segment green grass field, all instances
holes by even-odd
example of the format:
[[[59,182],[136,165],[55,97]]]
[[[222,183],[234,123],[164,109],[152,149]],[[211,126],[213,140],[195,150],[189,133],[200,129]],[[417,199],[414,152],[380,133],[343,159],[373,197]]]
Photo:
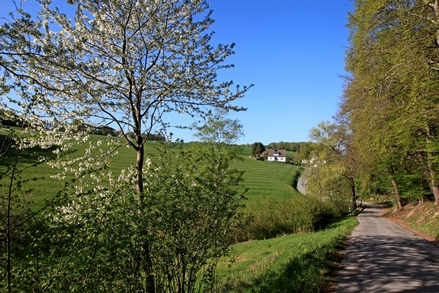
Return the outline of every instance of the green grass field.
[[[247,150],[244,148],[242,154],[243,160],[237,162],[232,166],[240,170],[244,170],[244,185],[249,188],[247,195],[248,201],[247,205],[251,206],[260,202],[269,199],[275,198],[279,200],[290,199],[300,194],[293,185],[293,180],[298,172],[300,171],[300,167],[289,164],[273,162],[260,161],[253,158],[249,158]]]
[[[294,177],[299,170],[299,167],[284,163],[280,163],[259,161],[248,157],[252,150],[249,148],[242,148],[242,160],[234,162],[233,167],[244,171],[244,186],[249,189],[246,197],[248,198],[247,205],[253,208],[259,204],[257,203],[271,198],[284,199],[290,199],[299,194],[291,184]],[[26,168],[21,175],[24,183],[24,189],[29,188],[33,189],[29,198],[35,210],[44,206],[46,200],[50,200],[64,186],[64,182],[49,177],[57,173],[57,169],[52,169],[48,166],[44,164],[33,166],[36,161],[36,157],[32,159],[32,153],[37,152],[40,154],[51,155],[49,150],[42,151],[37,149],[34,149],[25,151],[25,155],[28,159],[23,163]],[[135,151],[131,148],[123,147],[118,150],[118,154],[111,164],[111,168],[114,174],[118,174],[122,169],[135,164],[136,156]],[[157,154],[156,145],[153,141],[148,141],[145,150],[145,155],[153,159]],[[85,145],[77,147],[77,152],[72,156],[77,156],[85,152]],[[4,163],[0,165],[0,172],[4,172],[8,164]],[[100,140],[101,136],[97,135],[91,138],[94,141]],[[0,159],[4,162],[9,158],[4,156]],[[185,143],[182,147],[187,147],[191,143]],[[291,152],[287,155],[294,156]],[[0,136],[0,142],[4,139],[4,135],[2,140]]]

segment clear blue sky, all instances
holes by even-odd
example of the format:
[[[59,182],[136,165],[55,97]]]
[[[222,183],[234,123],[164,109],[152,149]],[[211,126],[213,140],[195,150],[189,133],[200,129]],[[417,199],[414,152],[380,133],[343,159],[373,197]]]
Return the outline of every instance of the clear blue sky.
[[[338,108],[343,89],[343,80],[339,77],[344,74],[344,60],[349,31],[346,27],[348,12],[353,10],[354,2],[347,0],[336,0],[332,1],[318,0],[313,1],[281,0],[264,1],[260,0],[211,0],[211,7],[214,11],[213,17],[216,21],[213,28],[219,41],[227,43],[236,42],[235,54],[230,60],[236,67],[224,73],[224,78],[231,79],[238,84],[246,85],[251,84],[255,85],[239,103],[249,109],[245,112],[241,112],[229,116],[240,120],[244,127],[245,136],[240,142],[251,143],[259,141],[265,144],[282,141],[295,142],[308,141],[309,130],[324,120],[331,120]]]
[[[346,27],[348,12],[353,10],[354,3],[349,0],[317,0],[313,1],[285,0],[210,0],[215,22],[212,28],[216,33],[213,40],[216,43],[236,43],[235,55],[229,58],[227,63],[235,64],[235,68],[222,71],[219,76],[221,80],[233,80],[235,84],[244,85],[255,84],[237,104],[248,108],[247,112],[231,113],[228,118],[238,119],[244,127],[244,137],[237,143],[246,143],[261,142],[265,144],[282,141],[293,142],[308,141],[309,130],[323,120],[330,120],[337,110],[343,88],[344,61],[345,51],[348,44],[348,31]],[[195,139],[191,132],[172,129],[174,137],[190,141]],[[180,115],[175,116],[190,125],[193,121],[184,118]],[[6,12],[12,7],[11,0],[6,0]],[[55,5],[66,2],[63,0],[54,0]]]

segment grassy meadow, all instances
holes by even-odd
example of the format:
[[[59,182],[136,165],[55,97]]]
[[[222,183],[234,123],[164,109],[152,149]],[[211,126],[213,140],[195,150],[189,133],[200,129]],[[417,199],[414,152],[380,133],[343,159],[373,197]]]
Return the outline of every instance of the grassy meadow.
[[[244,178],[244,186],[250,190],[246,195],[248,199],[247,205],[252,208],[257,208],[260,202],[275,198],[280,199],[289,199],[299,194],[291,184],[293,179],[300,170],[299,167],[287,164],[260,161],[248,157],[251,153],[251,148],[242,148],[241,159],[232,164],[234,168],[245,171]],[[44,150],[33,149],[26,150],[22,157],[27,158],[23,163],[26,167],[25,171],[21,174],[24,185],[32,189],[28,196],[35,210],[44,206],[46,200],[50,200],[64,185],[65,182],[49,178],[58,172],[51,168],[45,164],[34,165],[37,161],[37,156],[42,154],[50,156],[51,150]],[[136,156],[135,152],[132,148],[124,147],[118,148],[118,154],[112,163],[110,168],[116,176],[122,169],[135,164]],[[147,141],[145,149],[145,156],[149,157],[153,160],[157,153],[156,144],[152,141]],[[84,153],[86,145],[76,147],[75,153],[71,154],[74,157]],[[5,172],[7,164],[4,163],[0,165],[0,172]],[[96,142],[103,137],[97,135],[92,137],[92,142]],[[4,133],[0,132],[0,142],[4,140]],[[0,159],[4,162],[9,158],[5,156]],[[188,147],[191,143],[185,143],[182,147]],[[65,181],[72,179],[67,177]],[[290,152],[289,156],[295,155]]]
[[[250,157],[251,152],[251,148],[242,148],[242,160],[235,163],[233,167],[245,171],[244,178],[245,180],[244,185],[249,188],[247,195],[249,201],[248,205],[256,204],[262,200],[277,198],[278,199],[289,199],[299,194],[293,185],[296,173],[300,171],[300,167],[289,164],[260,161]],[[288,156],[294,156],[294,153],[289,152]]]

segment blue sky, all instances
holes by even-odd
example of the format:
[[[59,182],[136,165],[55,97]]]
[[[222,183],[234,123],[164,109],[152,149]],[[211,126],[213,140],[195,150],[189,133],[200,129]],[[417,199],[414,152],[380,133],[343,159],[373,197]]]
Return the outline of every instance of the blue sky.
[[[346,27],[348,12],[353,10],[354,3],[349,0],[336,0],[332,1],[322,0],[309,1],[287,0],[209,0],[215,21],[212,28],[216,33],[212,42],[229,44],[235,42],[235,54],[226,61],[233,64],[235,68],[222,71],[219,75],[220,81],[233,80],[235,84],[244,85],[255,84],[237,104],[248,108],[247,112],[230,113],[228,118],[239,120],[243,126],[245,136],[237,143],[246,143],[261,142],[265,144],[282,141],[292,142],[309,141],[308,134],[310,129],[323,120],[331,120],[337,109],[343,89],[344,58],[348,42],[349,31]],[[175,138],[181,138],[187,141],[196,140],[190,131],[172,129]],[[177,114],[175,119],[181,119],[183,123],[189,124],[193,122]],[[11,0],[6,0],[6,12],[10,6]],[[59,0],[53,0],[55,4],[66,2]]]
[[[213,28],[219,41],[225,43],[236,42],[235,55],[228,60],[236,66],[224,73],[224,79],[232,79],[235,83],[245,85],[254,83],[254,86],[239,103],[249,109],[245,112],[230,114],[230,118],[238,119],[244,127],[245,138],[241,139],[241,143],[251,143],[259,141],[265,144],[282,141],[295,142],[308,141],[309,130],[324,120],[331,120],[338,108],[343,89],[344,61],[349,32],[346,26],[349,11],[353,10],[354,2],[347,0],[326,1],[322,0],[311,1],[281,0],[264,1],[260,0],[211,0],[211,7],[214,11],[213,17],[216,21]]]

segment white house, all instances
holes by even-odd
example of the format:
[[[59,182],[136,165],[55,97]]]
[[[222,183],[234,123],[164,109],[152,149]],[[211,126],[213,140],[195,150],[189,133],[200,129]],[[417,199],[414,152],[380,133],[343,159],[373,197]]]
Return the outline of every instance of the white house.
[[[265,151],[260,155],[267,158],[267,161],[276,162],[286,162],[287,157],[286,154],[286,150],[269,149]]]

